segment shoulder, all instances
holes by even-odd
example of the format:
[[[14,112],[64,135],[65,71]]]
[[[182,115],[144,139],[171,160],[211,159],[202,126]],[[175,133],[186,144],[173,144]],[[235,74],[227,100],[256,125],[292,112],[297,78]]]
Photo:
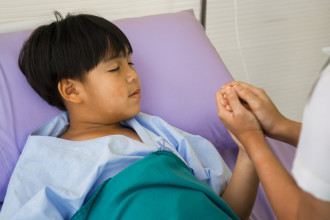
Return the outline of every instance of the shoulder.
[[[57,137],[61,135],[69,126],[70,122],[69,121],[69,117],[67,112],[63,112],[51,119],[49,121],[42,125],[34,131],[32,132],[30,136],[48,136]]]
[[[322,133],[326,130],[322,130],[323,126],[330,128],[330,116],[329,118],[330,107],[330,64],[322,73],[319,78],[315,84],[305,108],[302,123],[303,121],[303,131],[309,130],[317,134],[318,132]],[[311,137],[313,135],[307,135]]]
[[[330,84],[330,66],[328,66],[320,77],[305,108],[300,136],[292,171],[298,185],[305,191],[310,193],[318,198],[330,201],[330,187],[328,183],[330,182],[330,174],[327,169],[330,165],[330,162],[328,158],[330,154],[330,137],[329,133],[330,127],[330,114],[329,116],[330,108],[330,92],[329,88]]]
[[[310,99],[308,103],[308,105],[311,104],[316,104],[325,106],[330,107],[330,102],[322,102],[330,97],[330,65],[328,65],[321,74],[315,84],[313,89],[311,93]]]

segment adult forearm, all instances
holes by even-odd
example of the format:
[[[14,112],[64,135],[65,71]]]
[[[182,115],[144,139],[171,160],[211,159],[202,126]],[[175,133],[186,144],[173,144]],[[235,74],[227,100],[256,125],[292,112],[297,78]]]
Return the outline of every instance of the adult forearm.
[[[246,147],[247,151],[255,165],[258,175],[263,186],[265,190],[266,194],[275,213],[278,219],[296,219],[298,207],[299,199],[301,191],[296,184],[294,180],[291,176],[277,159],[270,149],[266,142],[264,137],[252,137],[246,142],[242,144]]]
[[[238,155],[237,160],[233,173],[232,177],[226,189],[221,196],[222,198],[241,219],[248,219],[250,215],[253,208],[258,188],[259,183],[259,179],[256,172],[255,168],[252,162],[245,151],[240,150]]]
[[[284,121],[283,122],[279,122],[277,127],[274,128],[272,132],[268,134],[270,137],[287,143],[291,145],[296,147],[298,143],[301,127],[302,126],[300,122],[297,122],[286,118],[282,120]]]

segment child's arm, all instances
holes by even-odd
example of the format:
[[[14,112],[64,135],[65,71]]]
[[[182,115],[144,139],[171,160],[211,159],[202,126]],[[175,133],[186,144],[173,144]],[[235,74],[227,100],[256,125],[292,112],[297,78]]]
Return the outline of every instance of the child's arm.
[[[221,198],[227,203],[240,219],[248,219],[253,208],[258,189],[259,181],[255,168],[252,162],[245,151],[240,148],[238,155],[237,160],[233,174],[231,179],[228,185],[223,193],[222,192]]]
[[[222,94],[224,94],[228,86],[232,87],[236,92],[241,100],[247,103],[248,107],[254,114],[258,120],[267,135],[272,138],[283,141],[292,145],[296,147],[301,129],[301,123],[293,121],[285,117],[281,114],[268,96],[263,89],[257,88],[249,84],[242,82],[237,81],[233,81],[225,85],[221,91]],[[224,105],[228,104],[226,100],[224,100]]]
[[[242,144],[246,150],[254,164],[261,182],[263,185],[267,195],[275,213],[279,219],[295,219],[297,214],[299,198],[301,191],[297,186],[294,180],[276,158],[268,146],[263,133],[259,124],[253,113],[246,109],[241,103],[235,91],[231,88],[226,90],[226,94],[231,110],[227,110],[221,103],[223,102],[223,96],[219,91],[217,94],[217,105],[219,110],[218,113],[221,119],[226,126],[237,138]]]
[[[235,167],[233,173],[232,177],[227,187],[221,196],[222,198],[232,209],[241,219],[248,219],[252,210],[255,200],[257,193],[259,183],[259,179],[254,165],[246,152],[244,148],[237,138],[230,132],[233,139],[239,147],[239,151]],[[218,111],[220,117],[223,113],[227,113],[231,114],[232,112],[228,111],[224,106],[220,104],[223,97],[221,94],[217,94],[217,99]],[[255,120],[256,128],[262,132],[260,126],[251,112],[251,120]]]

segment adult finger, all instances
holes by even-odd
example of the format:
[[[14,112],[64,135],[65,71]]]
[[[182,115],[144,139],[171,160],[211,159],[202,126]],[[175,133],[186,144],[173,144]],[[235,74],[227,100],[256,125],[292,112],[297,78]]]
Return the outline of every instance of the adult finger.
[[[263,89],[259,88],[256,87],[250,84],[240,81],[234,81],[230,82],[224,85],[224,87],[230,86],[232,87],[236,86],[240,86],[251,91],[254,95],[261,97],[264,96],[265,92]]]
[[[233,88],[236,92],[241,100],[242,100],[247,103],[249,107],[253,109],[258,107],[260,103],[260,98],[254,94],[254,93],[249,90],[237,85],[238,86],[234,86]]]
[[[241,85],[240,84],[245,82],[237,81],[232,81],[230,82],[229,82],[222,86],[222,89],[225,91],[226,88],[229,87],[233,87],[237,85]]]
[[[231,108],[235,114],[235,112],[237,112],[241,111],[243,107],[241,103],[237,94],[233,88],[229,87],[226,88],[226,93],[227,99]]]
[[[263,97],[265,93],[265,91],[263,89],[259,88],[256,87],[250,84],[243,82],[238,82],[234,85],[239,86],[240,86],[250,91],[255,95],[259,97]]]

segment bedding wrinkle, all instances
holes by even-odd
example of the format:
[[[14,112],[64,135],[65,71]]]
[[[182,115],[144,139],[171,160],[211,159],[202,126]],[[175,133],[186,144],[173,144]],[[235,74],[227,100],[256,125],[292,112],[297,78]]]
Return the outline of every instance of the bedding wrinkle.
[[[68,116],[62,113],[40,128],[29,136],[27,144],[17,165],[18,169],[13,173],[6,200],[4,216],[9,216],[19,210],[30,219],[44,214],[45,210],[56,215],[67,216],[74,213],[75,209],[86,203],[101,184],[108,179],[114,177],[131,165],[139,161],[143,158],[161,149],[165,149],[173,154],[194,173],[197,179],[210,184],[211,189],[219,195],[223,186],[230,180],[231,172],[222,159],[219,154],[209,154],[216,150],[213,145],[202,137],[188,134],[175,129],[161,119],[141,113],[123,123],[136,131],[144,143],[137,141],[122,135],[112,135],[85,141],[69,141],[57,138],[68,122]],[[202,145],[204,150],[200,152],[209,156],[196,157],[194,150],[199,148],[195,145]],[[40,203],[45,205],[34,213],[27,212],[28,208]],[[17,202],[22,200],[24,204],[13,207],[7,205],[12,204],[20,204]],[[211,172],[205,172],[204,168],[210,168]],[[67,207],[63,213],[57,210]],[[24,182],[25,184],[18,184],[12,185],[16,182]],[[171,136],[170,140],[165,138]]]
[[[230,209],[223,200],[210,189],[208,185],[200,182],[193,176],[188,167],[183,161],[170,151],[156,151],[130,166],[111,179],[104,182],[88,203],[75,213],[72,220],[89,219],[138,219],[178,219],[182,220],[187,219],[204,219],[207,215],[207,219],[236,219],[236,216]],[[127,181],[128,177],[132,181]]]

